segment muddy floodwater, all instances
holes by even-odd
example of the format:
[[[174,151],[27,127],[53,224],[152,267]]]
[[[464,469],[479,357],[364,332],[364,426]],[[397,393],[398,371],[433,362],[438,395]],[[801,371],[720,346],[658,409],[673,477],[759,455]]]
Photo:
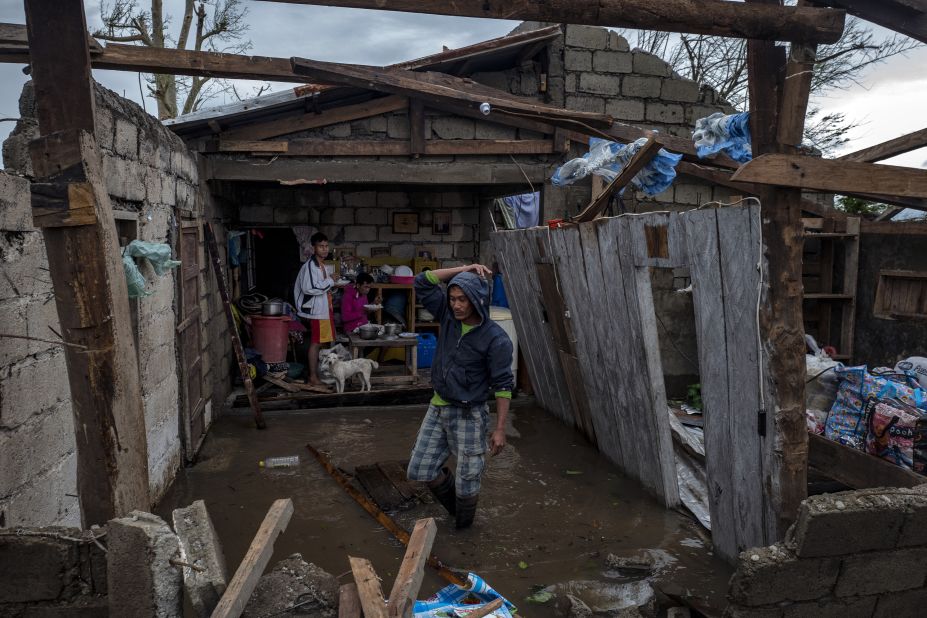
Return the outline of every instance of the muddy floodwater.
[[[438,533],[432,552],[452,568],[477,573],[530,616],[553,616],[554,608],[524,601],[537,588],[576,579],[620,583],[628,580],[605,566],[608,553],[624,556],[647,554],[658,564],[653,581],[672,593],[687,592],[723,608],[730,567],[712,555],[701,528],[690,518],[664,508],[593,449],[583,437],[540,409],[520,406],[511,412],[507,449],[488,462],[474,528],[459,532],[438,505],[423,505],[395,515],[410,530],[416,516],[437,515]],[[383,581],[387,595],[402,558],[403,548],[335,483],[305,449],[307,442],[329,454],[334,464],[349,472],[359,465],[391,460],[407,460],[425,406],[279,413],[268,415],[267,430],[257,432],[248,417],[224,416],[212,426],[196,465],[183,469],[157,510],[162,516],[197,499],[205,500],[222,543],[231,574],[241,560],[268,507],[276,498],[291,497],[296,510],[285,532],[277,540],[271,565],[295,552],[345,581],[350,581],[348,555],[369,558]],[[301,465],[294,469],[262,470],[257,462],[267,456],[300,455]],[[420,598],[432,594],[445,583],[432,572],[427,570]]]

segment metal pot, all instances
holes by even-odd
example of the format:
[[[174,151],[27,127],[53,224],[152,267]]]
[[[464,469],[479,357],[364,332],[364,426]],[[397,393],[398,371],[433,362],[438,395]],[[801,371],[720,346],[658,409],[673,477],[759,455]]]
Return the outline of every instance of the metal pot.
[[[383,331],[381,325],[371,324],[360,325],[358,329],[358,333],[363,340],[372,340],[377,338]]]
[[[284,310],[285,305],[284,301],[277,299],[271,299],[262,303],[262,315],[267,316],[279,316],[284,314],[285,308]]]
[[[402,332],[403,326],[400,324],[390,323],[383,326],[385,336],[389,337],[393,337],[397,335]]]

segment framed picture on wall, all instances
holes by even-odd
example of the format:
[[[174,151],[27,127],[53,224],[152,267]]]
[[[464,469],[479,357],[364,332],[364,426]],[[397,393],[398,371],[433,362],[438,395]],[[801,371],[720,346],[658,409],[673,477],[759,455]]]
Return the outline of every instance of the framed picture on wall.
[[[449,235],[451,232],[451,211],[439,210],[433,212],[433,234],[440,235]]]
[[[380,246],[378,247],[370,247],[370,257],[375,257],[390,256],[390,246]]]
[[[436,259],[437,252],[436,247],[432,246],[419,246],[416,250],[416,257],[431,260]]]
[[[419,234],[419,217],[417,212],[397,212],[393,214],[392,225],[392,233],[403,234]]]

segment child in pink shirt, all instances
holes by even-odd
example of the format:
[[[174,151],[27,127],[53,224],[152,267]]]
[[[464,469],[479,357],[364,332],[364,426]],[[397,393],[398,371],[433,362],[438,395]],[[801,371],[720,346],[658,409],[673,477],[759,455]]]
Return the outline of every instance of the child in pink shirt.
[[[359,326],[369,322],[368,313],[364,306],[369,304],[368,297],[373,281],[372,277],[366,273],[362,273],[357,276],[356,282],[345,287],[341,302],[341,311],[344,333],[351,333]]]

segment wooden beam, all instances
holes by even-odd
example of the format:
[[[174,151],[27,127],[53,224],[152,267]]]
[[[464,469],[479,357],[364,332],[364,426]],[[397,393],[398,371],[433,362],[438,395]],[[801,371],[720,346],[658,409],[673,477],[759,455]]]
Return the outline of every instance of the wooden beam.
[[[245,556],[215,609],[211,618],[236,618],[241,615],[272,555],[275,540],[285,530],[294,511],[292,499],[277,499],[270,507]]]
[[[837,443],[815,434],[809,434],[809,466],[824,475],[829,477],[854,489],[877,487],[912,487],[924,484],[927,478],[882,459]]]
[[[408,105],[408,99],[404,97],[387,96],[363,103],[332,108],[319,113],[306,113],[293,117],[288,117],[265,122],[260,122],[228,130],[222,133],[222,138],[232,140],[262,140],[339,123],[352,121],[406,109]]]
[[[815,4],[836,8],[843,9],[852,14],[920,41],[927,43],[927,9],[915,0],[815,0]]]
[[[42,229],[64,346],[75,432],[77,491],[83,529],[136,510],[150,509],[145,423],[138,370],[138,360],[129,309],[128,295],[110,200],[103,178],[101,155],[94,140],[94,94],[91,80],[84,8],[81,1],[50,3],[39,0],[26,0],[25,10],[32,51],[32,77],[35,87],[35,104],[41,138],[29,145],[37,185],[35,222]]]
[[[892,195],[902,197],[927,198],[927,170],[885,165],[832,160],[806,156],[779,154],[764,154],[747,163],[732,176],[732,180],[841,193],[862,193]]]
[[[325,157],[354,156],[407,156],[416,154],[409,140],[337,140],[308,138],[288,141],[233,141],[223,140],[215,145],[208,145],[204,152],[247,152],[255,154]],[[437,140],[425,140],[421,148],[421,154],[434,156],[461,155],[529,154],[553,154],[554,145],[550,140]]]
[[[435,522],[433,518],[417,520],[412,533],[401,565],[392,588],[387,605],[390,618],[410,618],[424,577],[424,568],[430,554],[437,530]]]
[[[927,128],[925,128],[873,146],[869,147],[838,157],[838,160],[857,162],[876,162],[922,148],[927,146]]]
[[[350,565],[357,587],[358,594],[363,611],[364,618],[388,618],[387,610],[379,578],[368,560],[349,556]]]
[[[603,130],[611,127],[613,120],[609,115],[575,111],[539,104],[535,100],[515,97],[507,92],[492,88],[471,80],[433,72],[414,72],[387,67],[374,67],[326,62],[294,57],[292,61],[294,72],[322,82],[339,84],[421,99],[429,105],[447,103],[462,105],[476,110],[484,103],[489,103],[494,113],[523,116],[566,128],[588,127]]]
[[[470,17],[594,25],[615,28],[651,29],[655,30],[780,41],[806,41],[826,43],[835,43],[843,32],[844,16],[842,11],[828,11],[812,8],[753,6],[721,1],[692,2],[683,0],[665,0],[659,3],[648,0],[553,0],[541,2],[534,0],[512,0],[502,3],[492,3],[481,0],[272,0],[297,4],[333,6]]]
[[[628,162],[615,179],[580,213],[576,216],[575,221],[579,223],[590,221],[600,216],[607,206],[612,195],[627,186],[634,177],[657,155],[661,147],[652,134],[646,142]]]
[[[230,140],[223,139],[218,142],[216,150],[219,152],[246,152],[259,153],[282,154],[287,154],[289,142],[285,141],[252,141]]]
[[[409,104],[409,110],[410,140],[411,154],[415,156],[420,155],[425,153],[425,107],[423,101],[419,99],[411,98]]]
[[[357,585],[354,582],[341,585],[339,592],[338,618],[361,618],[362,614],[362,610],[358,593]]]

